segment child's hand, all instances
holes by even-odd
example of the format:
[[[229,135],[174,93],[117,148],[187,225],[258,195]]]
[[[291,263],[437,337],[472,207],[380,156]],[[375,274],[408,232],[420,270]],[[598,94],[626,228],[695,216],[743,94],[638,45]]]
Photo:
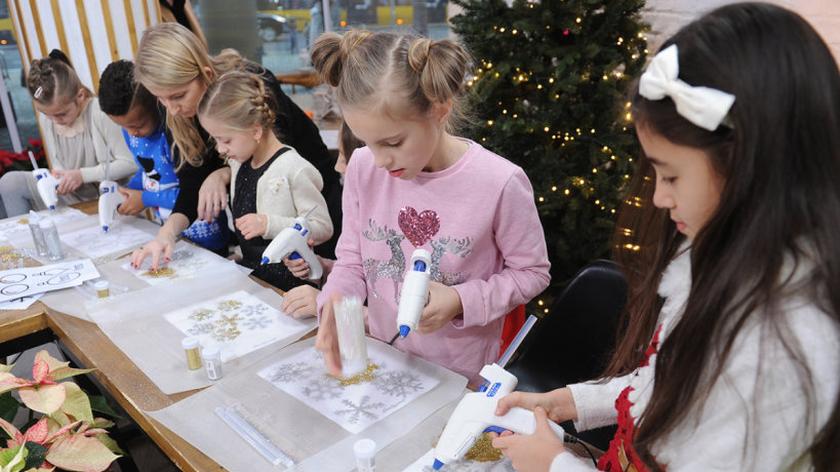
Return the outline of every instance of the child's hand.
[[[498,402],[496,411],[496,415],[501,416],[505,414],[513,407],[521,407],[530,410],[534,410],[539,407],[545,410],[552,421],[559,423],[570,420],[577,420],[577,411],[571,391],[567,388],[561,388],[545,393],[513,392],[503,397]]]
[[[437,282],[432,281],[429,285],[429,301],[424,309],[420,320],[418,324],[418,331],[422,333],[430,333],[439,329],[463,312],[460,296],[456,290]]]
[[[79,169],[74,169],[70,170],[56,170],[52,171],[55,178],[60,180],[57,190],[58,194],[62,195],[71,193],[78,189],[84,183]]]
[[[534,411],[536,422],[536,429],[533,435],[519,435],[506,432],[493,440],[493,446],[499,449],[510,459],[515,470],[523,472],[533,471],[538,472],[549,470],[552,462],[556,456],[564,451],[563,440],[548,426],[546,411],[538,406]]]
[[[125,215],[135,215],[140,213],[145,207],[142,200],[142,191],[135,190],[122,187],[118,187],[118,192],[123,196],[124,200],[117,208],[118,213]]]
[[[284,264],[294,276],[300,279],[308,279],[310,272],[309,264],[302,258],[292,260],[287,257],[282,260]],[[311,247],[314,246],[315,241],[311,239],[306,243]]]
[[[235,227],[242,233],[246,240],[249,240],[257,237],[261,237],[266,232],[267,224],[267,217],[261,214],[251,213],[252,214],[247,214],[235,220]]]
[[[144,259],[148,256],[152,256],[151,269],[156,270],[171,261],[172,254],[176,243],[175,238],[160,234],[155,239],[145,244],[131,254],[131,266],[137,270],[142,266]]]
[[[320,318],[315,347],[323,353],[327,370],[329,374],[337,377],[341,377],[342,369],[333,304],[341,300],[341,296],[335,293],[330,301],[324,304]]]
[[[283,303],[281,307],[284,312],[296,319],[306,318],[316,316],[317,312],[317,305],[316,298],[321,291],[309,285],[302,285],[293,288],[285,293]]]

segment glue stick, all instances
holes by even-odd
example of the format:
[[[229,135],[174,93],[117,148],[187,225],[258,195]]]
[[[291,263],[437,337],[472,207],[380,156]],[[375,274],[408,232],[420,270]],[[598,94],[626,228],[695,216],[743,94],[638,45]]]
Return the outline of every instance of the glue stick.
[[[375,472],[375,461],[376,443],[371,439],[366,438],[358,440],[354,444],[353,449],[356,461],[356,468],[357,472]]]
[[[342,374],[345,378],[351,377],[364,371],[367,367],[368,362],[367,347],[364,326],[364,319],[361,300],[355,297],[349,297],[334,303],[336,325],[342,364]]]

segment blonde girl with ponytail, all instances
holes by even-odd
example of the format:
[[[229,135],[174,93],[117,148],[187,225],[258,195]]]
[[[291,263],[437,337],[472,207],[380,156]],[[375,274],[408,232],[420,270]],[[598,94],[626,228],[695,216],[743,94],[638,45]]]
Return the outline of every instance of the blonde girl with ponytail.
[[[368,321],[371,335],[387,342],[398,332],[396,317],[400,286],[414,249],[425,249],[431,256],[430,296],[416,331],[396,341],[397,347],[473,378],[485,363],[497,360],[504,315],[539,294],[549,283],[549,265],[544,238],[529,180],[521,168],[470,140],[453,134],[463,116],[462,103],[470,56],[457,42],[383,32],[350,31],[342,35],[327,32],[312,45],[312,63],[324,80],[334,88],[347,125],[366,146],[354,152],[345,172],[343,203],[343,232],[336,251],[337,260],[317,302],[320,319],[317,347],[324,352],[328,369],[337,376],[341,370],[331,300],[340,296],[357,296],[368,301]]]
[[[231,209],[237,238],[243,254],[241,264],[254,270],[253,275],[283,290],[288,290],[304,282],[294,277],[282,263],[259,265],[262,254],[273,238],[285,228],[294,224],[294,218],[307,215],[311,239],[317,245],[329,239],[334,233],[326,203],[321,193],[323,183],[320,173],[293,148],[282,143],[272,131],[275,118],[273,103],[274,98],[258,75],[246,72],[232,71],[224,74],[209,87],[198,107],[199,122],[212,138],[220,155],[229,161],[231,172]]]

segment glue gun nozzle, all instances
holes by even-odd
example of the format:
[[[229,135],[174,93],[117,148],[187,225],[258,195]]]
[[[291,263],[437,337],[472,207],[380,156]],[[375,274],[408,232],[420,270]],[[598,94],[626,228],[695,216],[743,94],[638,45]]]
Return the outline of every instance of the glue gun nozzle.
[[[400,325],[399,328],[400,337],[404,338],[408,335],[410,331],[410,327],[406,325]]]
[[[438,471],[436,470],[440,470],[443,467],[444,463],[437,459],[435,459],[433,465],[433,470]]]
[[[261,265],[265,265],[269,263],[270,261],[271,260],[267,257],[263,256],[260,262]]]

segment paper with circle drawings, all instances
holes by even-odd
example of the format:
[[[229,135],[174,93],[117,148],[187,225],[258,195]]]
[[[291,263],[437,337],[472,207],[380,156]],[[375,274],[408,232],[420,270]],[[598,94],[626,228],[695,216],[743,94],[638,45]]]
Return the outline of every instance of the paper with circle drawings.
[[[441,470],[441,472],[515,472],[512,463],[505,456],[499,460],[490,462],[481,462],[471,461],[464,459],[455,462],[447,463]],[[434,462],[434,449],[430,449],[426,454],[403,470],[403,472],[434,472],[432,465]]]
[[[165,319],[185,335],[198,337],[202,345],[217,344],[221,347],[221,355],[224,362],[243,356],[262,347],[287,337],[300,329],[300,324],[296,322],[256,297],[244,291],[238,291],[233,293],[189,306],[166,314]]]
[[[13,269],[0,271],[0,302],[4,302],[17,299],[35,294],[71,287],[101,276],[91,260],[85,259],[83,260],[65,262],[43,266]]]
[[[174,249],[170,263],[166,264],[165,269],[156,273],[151,271],[151,258],[146,258],[142,266],[138,269],[134,269],[128,262],[122,265],[121,268],[132,273],[136,277],[152,285],[166,283],[179,278],[190,278],[199,276],[215,267],[232,264],[231,262],[209,251],[185,242],[179,242]]]
[[[373,371],[374,377],[372,381],[342,386],[338,380],[326,374],[323,357],[314,349],[305,350],[289,358],[261,370],[258,375],[279,389],[294,397],[330,419],[349,432],[356,434],[429,391],[439,384],[439,380],[409,366],[392,352],[381,348],[378,343],[368,343],[369,361],[379,367]]]
[[[106,233],[102,232],[101,228],[97,225],[60,235],[62,242],[89,257],[95,259],[121,252],[127,252],[147,242],[154,237],[150,234],[126,224],[120,224],[115,226]]]

